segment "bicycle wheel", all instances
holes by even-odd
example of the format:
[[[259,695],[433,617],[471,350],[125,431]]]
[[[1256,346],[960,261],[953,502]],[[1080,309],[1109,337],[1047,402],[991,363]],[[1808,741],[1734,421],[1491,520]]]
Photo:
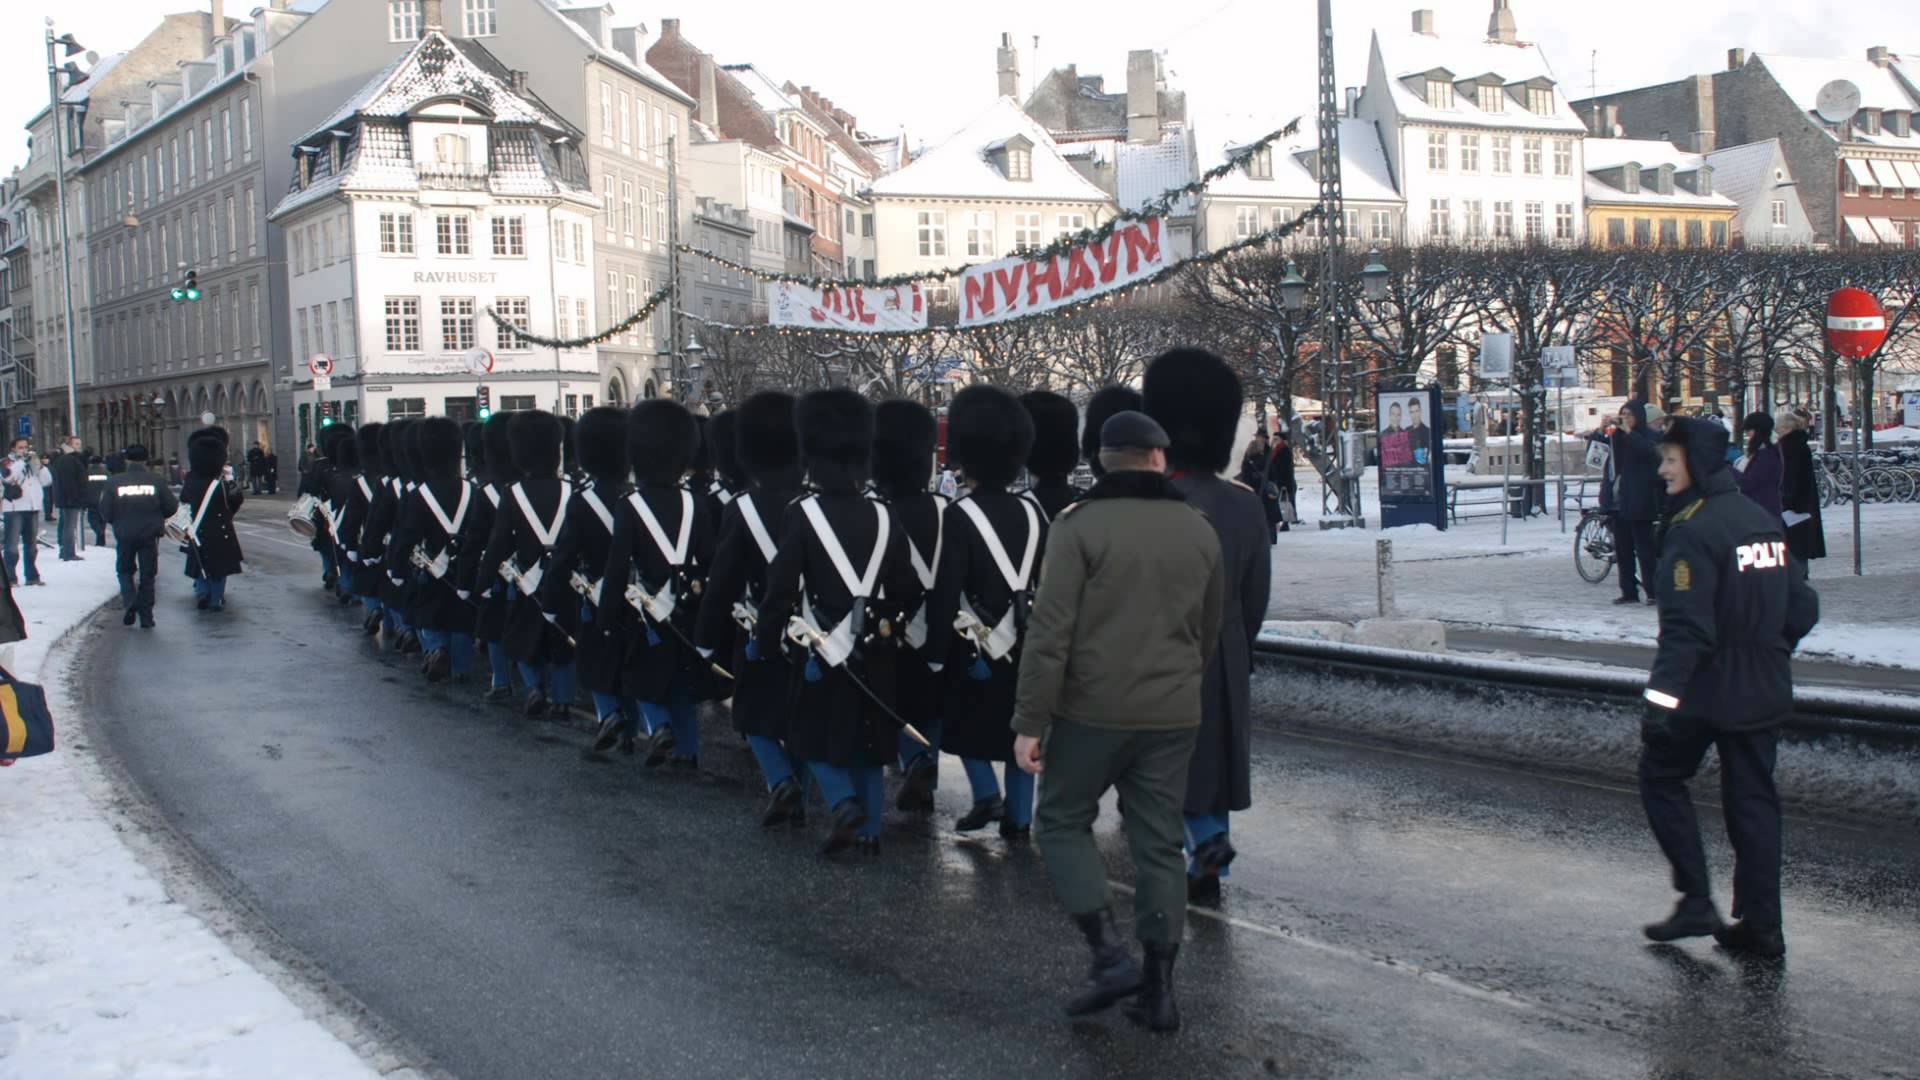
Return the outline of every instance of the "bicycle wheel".
[[[1612,570],[1615,560],[1613,538],[1606,517],[1599,515],[1584,516],[1575,535],[1575,556],[1576,569],[1581,578],[1591,584],[1600,584]]]
[[[1877,468],[1867,472],[1865,481],[1867,501],[1871,503],[1888,503],[1894,501],[1898,488],[1897,481],[1892,470]]]
[[[1896,481],[1896,500],[1900,502],[1913,502],[1920,498],[1920,479],[1916,479],[1916,471],[1910,468],[1902,468],[1893,470]]]

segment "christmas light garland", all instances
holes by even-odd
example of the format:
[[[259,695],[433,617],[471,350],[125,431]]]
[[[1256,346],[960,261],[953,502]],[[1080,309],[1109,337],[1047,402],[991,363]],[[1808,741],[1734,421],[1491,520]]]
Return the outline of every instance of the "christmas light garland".
[[[499,327],[508,330],[517,340],[543,347],[561,349],[577,349],[598,345],[630,330],[651,316],[659,305],[669,299],[671,286],[661,288],[650,295],[636,312],[609,328],[591,336],[571,339],[548,338],[533,334],[501,316],[491,304],[484,309]]]

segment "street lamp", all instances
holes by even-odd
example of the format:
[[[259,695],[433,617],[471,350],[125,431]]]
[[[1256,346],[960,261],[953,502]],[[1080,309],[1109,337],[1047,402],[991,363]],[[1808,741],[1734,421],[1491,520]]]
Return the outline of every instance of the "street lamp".
[[[67,153],[65,123],[63,118],[59,77],[63,69],[56,63],[55,46],[61,46],[67,58],[86,51],[71,33],[54,36],[53,21],[49,16],[46,20],[45,36],[51,121],[54,129],[54,158],[52,165],[55,180],[60,236],[62,286],[65,304],[65,343],[67,358],[68,393],[68,428],[69,432],[78,431],[76,325],[71,277],[71,244],[64,176]],[[71,84],[80,80],[77,67],[69,61],[65,68]]]
[[[1285,264],[1285,271],[1279,285],[1283,305],[1289,312],[1298,312],[1304,309],[1308,290],[1308,283],[1300,274],[1294,261],[1290,257]]]
[[[1377,301],[1385,298],[1391,272],[1383,262],[1377,247],[1369,251],[1368,262],[1358,271],[1363,293],[1368,300]]]

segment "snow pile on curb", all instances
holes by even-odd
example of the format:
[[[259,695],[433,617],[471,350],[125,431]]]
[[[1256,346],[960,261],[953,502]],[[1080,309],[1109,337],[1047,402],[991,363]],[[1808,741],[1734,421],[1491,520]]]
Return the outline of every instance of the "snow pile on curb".
[[[88,747],[88,734],[64,686],[81,624],[117,592],[111,549],[94,548],[80,562],[65,563],[43,551],[39,564],[47,586],[14,591],[32,637],[15,645],[9,668],[19,679],[45,684],[57,727],[57,751],[0,771],[0,821],[6,822],[7,848],[0,866],[0,908],[8,917],[0,936],[0,1075],[12,1080],[71,1080],[83,1077],[299,1077],[303,1080],[361,1080],[379,1075],[175,899],[120,836],[125,819],[111,806],[123,797],[112,790]]]

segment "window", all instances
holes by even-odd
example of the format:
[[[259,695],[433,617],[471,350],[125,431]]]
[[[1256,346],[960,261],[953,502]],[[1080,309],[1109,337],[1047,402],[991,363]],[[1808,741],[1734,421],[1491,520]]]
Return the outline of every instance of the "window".
[[[1620,246],[1626,243],[1627,236],[1625,219],[1619,218],[1609,218],[1607,224],[1608,242],[1610,246]]]
[[[1728,224],[1724,221],[1716,221],[1712,223],[1710,233],[1712,246],[1718,248],[1728,246]]]
[[[588,306],[588,301],[583,298],[575,299],[576,323],[579,334],[584,337],[590,333]]]
[[[1512,138],[1508,136],[1493,136],[1491,141],[1492,149],[1492,172],[1497,175],[1510,175],[1512,171]]]
[[[854,211],[847,208],[844,212],[844,235],[849,238],[856,236],[856,223]]]
[[[508,395],[501,398],[501,410],[508,412],[532,411],[535,407],[535,399],[533,395]]]
[[[1478,173],[1480,169],[1480,136],[1476,134],[1462,134],[1461,141],[1460,167],[1463,173]]]
[[[1261,213],[1259,207],[1244,206],[1236,208],[1236,238],[1245,239],[1252,237],[1260,232]]]
[[[1690,247],[1698,247],[1704,244],[1704,223],[1697,219],[1689,219],[1686,223],[1686,244]]]
[[[629,181],[622,180],[620,185],[621,193],[621,231],[630,245],[635,241],[634,185]]]
[[[179,143],[177,136],[169,138],[168,145],[169,174],[171,179],[171,184],[177,190],[180,183],[180,162]]]
[[[876,279],[876,264],[875,260],[869,259],[863,260],[862,275],[866,281],[872,281]]]
[[[386,350],[390,352],[419,352],[421,347],[420,301],[418,297],[387,297],[384,302]]]
[[[1788,226],[1787,204],[1785,200],[1772,200],[1770,205],[1771,209],[1771,223],[1773,227],[1779,228]]]
[[[577,265],[585,265],[587,261],[587,228],[584,223],[576,222],[571,224],[571,229],[574,260]]]
[[[1392,211],[1376,210],[1371,213],[1372,224],[1371,239],[1378,241],[1383,241],[1392,239]]]
[[[406,212],[381,212],[378,217],[379,250],[382,255],[415,255],[412,213]]]
[[[1030,149],[1012,148],[1007,151],[1007,175],[1009,180],[1018,181],[1030,181],[1032,177],[1032,162]]]
[[[444,166],[466,166],[469,162],[469,145],[467,137],[459,134],[448,133],[435,136],[433,143],[435,163]]]
[[[1061,213],[1056,216],[1056,236],[1070,236],[1086,229],[1085,216],[1079,213]]]
[[[1659,230],[1660,242],[1663,246],[1671,246],[1678,243],[1678,230],[1676,218],[1662,218],[1660,222]]]
[[[1634,244],[1643,246],[1650,245],[1652,241],[1652,226],[1651,219],[1645,218],[1634,218]]]
[[[652,106],[651,140],[653,155],[657,163],[664,160],[666,129],[663,110],[659,105]]]
[[[1553,91],[1549,88],[1539,87],[1531,87],[1528,91],[1529,110],[1536,114],[1544,116],[1552,115],[1555,111]]]
[[[1544,238],[1544,204],[1536,201],[1525,202],[1524,210],[1525,238],[1529,241],[1537,241]]]
[[[1542,175],[1542,139],[1535,137],[1523,138],[1523,172],[1527,175]]]
[[[233,159],[233,131],[231,109],[223,108],[220,112],[220,121],[222,132],[222,143],[223,159],[230,164]]]
[[[421,0],[389,0],[388,9],[390,40],[397,42],[418,40],[421,35]]]
[[[231,193],[226,193],[223,198],[227,239],[228,256],[230,261],[238,257],[239,246],[235,199]]]
[[[1444,239],[1450,236],[1450,200],[1441,198],[1430,199],[1430,222],[1429,233],[1432,238]]]
[[[525,221],[523,216],[517,215],[493,217],[491,223],[492,245],[492,254],[497,257],[524,257],[526,253],[525,238]]]
[[[497,31],[496,0],[463,0],[463,28],[466,37],[493,36]]]
[[[204,159],[207,164],[207,172],[210,178],[213,174],[215,158],[214,153],[213,125],[212,117],[208,116],[202,120]]]
[[[995,213],[991,211],[974,211],[967,214],[966,248],[968,256],[985,256],[990,257],[998,254],[995,245]],[[851,277],[854,272],[850,266],[848,273]]]
[[[512,332],[508,325],[522,332],[529,331],[530,300],[525,297],[502,297],[496,299],[494,307],[503,322],[496,322],[496,348],[500,351],[526,350],[531,347],[526,339]],[[562,300],[560,304],[564,308],[566,301]]]
[[[1439,131],[1430,131],[1427,136],[1428,166],[1430,171],[1443,172],[1447,170],[1448,147],[1449,138],[1447,133]]]
[[[1573,145],[1571,139],[1555,139],[1552,147],[1554,175],[1564,177],[1572,175],[1572,153]]]
[[[655,227],[657,238],[663,243],[667,240],[669,233],[668,220],[667,191],[657,189],[654,193]]]
[[[436,252],[442,256],[467,256],[471,254],[471,220],[464,214],[443,214],[436,215]]]
[[[1478,105],[1484,112],[1496,114],[1504,113],[1507,96],[1504,86],[1482,84],[1479,89],[1478,96]]]
[[[1493,235],[1496,239],[1505,240],[1511,239],[1514,234],[1514,216],[1513,203],[1509,201],[1498,201],[1494,203],[1493,226]]]
[[[1482,213],[1482,201],[1478,199],[1464,199],[1462,205],[1464,226],[1463,231],[1465,238],[1469,240],[1479,240],[1485,238],[1485,225]]]
[[[1894,242],[1896,246],[1905,247],[1907,243],[1907,222],[1900,220],[1893,220],[1891,223],[1893,230]]]
[[[616,128],[614,116],[614,107],[613,90],[611,84],[603,81],[600,85],[600,133],[602,145],[609,146],[614,145]]]
[[[328,350],[330,355],[337,357],[341,355],[339,344],[339,306],[337,301],[329,301],[326,306],[327,314]],[[237,345],[238,332],[236,327],[235,337]]]
[[[297,310],[298,355],[303,358],[311,357],[313,352],[309,326],[309,314],[307,309],[303,307]]]
[[[323,252],[321,266],[332,266],[335,262],[335,221],[331,217],[321,221],[322,250]]]
[[[464,352],[475,347],[475,300],[470,297],[442,297],[440,301],[440,314],[443,351]]]
[[[620,148],[623,154],[631,154],[633,138],[632,98],[628,91],[622,90],[618,92],[618,124]],[[644,105],[641,113],[644,117]]]
[[[1251,178],[1259,180],[1270,180],[1273,176],[1271,147],[1263,147],[1250,155],[1247,164],[1248,173]]]
[[[558,298],[556,302],[556,336],[563,340],[572,337],[571,320],[571,300],[564,296]],[[583,334],[586,329],[582,327]]]
[[[1434,108],[1451,109],[1455,107],[1455,93],[1453,84],[1449,81],[1441,79],[1428,79],[1426,85],[1426,102]]]
[[[243,190],[243,200],[245,205],[247,254],[250,256],[258,255],[258,227],[259,215],[254,188],[249,184]]]
[[[918,254],[922,257],[944,257],[946,253],[946,216],[944,211],[922,211],[917,214]]]
[[[1575,209],[1573,203],[1557,203],[1555,213],[1555,240],[1570,241],[1575,238]]]
[[[250,97],[242,97],[239,102],[240,110],[240,122],[243,158],[250,159],[253,149],[252,110]]]

